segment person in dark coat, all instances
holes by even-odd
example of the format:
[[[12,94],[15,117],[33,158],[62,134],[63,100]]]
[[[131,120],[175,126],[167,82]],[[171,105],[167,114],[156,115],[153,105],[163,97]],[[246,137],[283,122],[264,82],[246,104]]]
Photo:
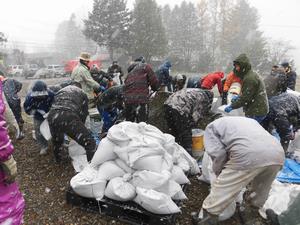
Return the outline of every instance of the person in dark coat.
[[[26,113],[33,116],[35,133],[37,141],[41,148],[40,153],[42,155],[47,153],[48,146],[48,142],[47,141],[40,132],[40,126],[45,119],[46,118],[44,118],[49,111],[53,101],[54,97],[54,93],[50,90],[47,87],[46,83],[40,80],[39,80],[34,83],[34,84],[31,91],[28,93],[25,99],[24,105],[24,109]]]
[[[117,120],[119,114],[122,109],[123,111],[123,93],[124,85],[120,85],[118,86],[114,86],[106,90],[101,94],[98,96],[97,103],[97,107],[99,112],[101,112],[101,116],[103,120],[102,133],[103,135],[108,132],[108,131],[112,125],[113,126]]]
[[[186,149],[189,152],[191,152],[192,144],[192,133],[191,129],[195,127],[198,122],[208,116],[210,112],[211,106],[213,99],[213,92],[206,90],[199,89],[195,88],[187,88],[178,91],[174,93],[165,101],[164,106],[164,110],[167,123],[171,133],[175,138],[176,142]]]
[[[182,74],[177,74],[179,75],[176,75],[172,81],[173,85],[173,92],[179,91],[179,90],[183,89],[186,83],[187,78],[186,75]]]
[[[121,66],[119,66],[117,61],[113,61],[112,65],[108,68],[107,73],[117,84],[118,85],[124,84],[123,83],[123,79],[122,79],[124,75],[123,71]]]
[[[278,67],[276,68],[273,67],[271,72],[264,80],[265,87],[266,89],[267,97],[270,98],[273,96],[279,95],[287,90],[287,85],[288,85],[287,81],[287,77],[284,72],[283,69]]]
[[[152,69],[150,65],[144,62],[144,58],[140,57],[135,60],[128,68],[128,74],[125,83],[124,89],[125,117],[127,121],[136,122],[146,122],[148,118],[148,103],[150,94],[149,91],[149,85],[152,91],[157,91],[159,88],[159,82]]]
[[[2,82],[3,87],[3,91],[8,104],[13,113],[14,116],[18,124],[19,128],[19,132],[17,135],[17,139],[19,140],[24,138],[23,128],[24,124],[24,121],[22,117],[21,100],[18,94],[21,91],[22,87],[22,83],[14,79],[10,78],[4,78]]]
[[[162,64],[155,73],[156,74],[160,84],[162,90],[163,89],[166,87],[167,87],[169,92],[171,92],[172,91],[171,86],[171,79],[169,71],[171,67],[172,66],[170,61],[167,60],[167,61]]]
[[[56,94],[50,111],[48,116],[48,120],[52,139],[54,155],[56,162],[61,162],[61,157],[60,153],[63,148],[64,138],[64,134],[68,135],[68,136],[74,140],[83,147],[85,148],[88,162],[92,159],[92,158],[96,149],[96,143],[93,137],[91,132],[85,126],[85,121],[88,115],[88,98],[84,91],[80,88],[80,84],[76,83],[72,84],[62,89]]]
[[[280,65],[284,68],[286,76],[287,76],[287,82],[288,88],[294,91],[295,91],[296,82],[297,76],[296,72],[292,70],[291,66],[288,62],[284,62]]]
[[[279,135],[281,143],[285,151],[288,149],[289,141],[294,139],[294,133],[300,125],[300,99],[292,94],[285,92],[281,94],[273,97],[269,99],[269,112],[262,124],[266,130],[269,130],[270,125],[274,125]]]
[[[230,105],[225,108],[225,112],[229,113],[231,111],[238,108],[243,107],[244,113],[245,111],[245,116],[257,120],[260,124],[268,113],[269,108],[267,96],[263,80],[262,81],[261,77],[252,70],[250,62],[246,54],[242,54],[234,60],[234,74],[239,77],[242,81],[241,95],[234,101]]]

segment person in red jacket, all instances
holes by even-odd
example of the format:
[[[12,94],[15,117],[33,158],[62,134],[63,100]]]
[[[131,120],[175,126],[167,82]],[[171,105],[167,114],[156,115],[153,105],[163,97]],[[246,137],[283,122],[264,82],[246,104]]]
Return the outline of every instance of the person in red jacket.
[[[222,72],[213,72],[215,73],[208,74],[201,78],[200,82],[200,86],[202,89],[206,89],[211,90],[216,84],[218,85],[218,89],[220,94],[221,95],[223,91],[222,82],[222,78],[224,77],[224,73]]]

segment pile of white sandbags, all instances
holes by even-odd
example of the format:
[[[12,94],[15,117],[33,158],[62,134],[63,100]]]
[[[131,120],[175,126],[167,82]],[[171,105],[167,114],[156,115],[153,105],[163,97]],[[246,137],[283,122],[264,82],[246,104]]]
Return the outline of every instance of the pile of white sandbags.
[[[143,123],[122,122],[110,128],[107,137],[101,141],[95,154],[90,164],[85,167],[83,171],[79,173],[71,179],[71,186],[75,192],[79,195],[100,200],[104,196],[119,201],[133,201],[137,203],[147,210],[157,214],[171,214],[180,212],[179,208],[172,200],[183,200],[187,198],[181,188],[181,184],[190,183],[185,173],[196,174],[200,172],[196,160],[191,157],[181,146],[176,143],[174,137],[168,134],[163,133],[154,126]]]

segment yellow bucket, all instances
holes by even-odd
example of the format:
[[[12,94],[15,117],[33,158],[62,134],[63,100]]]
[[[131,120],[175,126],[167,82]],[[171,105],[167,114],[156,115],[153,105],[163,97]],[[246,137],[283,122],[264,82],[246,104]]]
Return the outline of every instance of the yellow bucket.
[[[197,158],[202,156],[203,155],[204,145],[204,131],[200,129],[192,129],[192,153],[193,157]]]

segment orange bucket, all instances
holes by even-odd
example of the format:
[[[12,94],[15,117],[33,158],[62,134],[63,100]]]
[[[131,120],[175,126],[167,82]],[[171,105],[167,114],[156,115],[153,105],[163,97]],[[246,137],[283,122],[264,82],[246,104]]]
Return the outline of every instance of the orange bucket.
[[[193,129],[192,132],[192,153],[193,157],[197,158],[202,156],[203,155],[204,147],[204,131],[200,129]]]

